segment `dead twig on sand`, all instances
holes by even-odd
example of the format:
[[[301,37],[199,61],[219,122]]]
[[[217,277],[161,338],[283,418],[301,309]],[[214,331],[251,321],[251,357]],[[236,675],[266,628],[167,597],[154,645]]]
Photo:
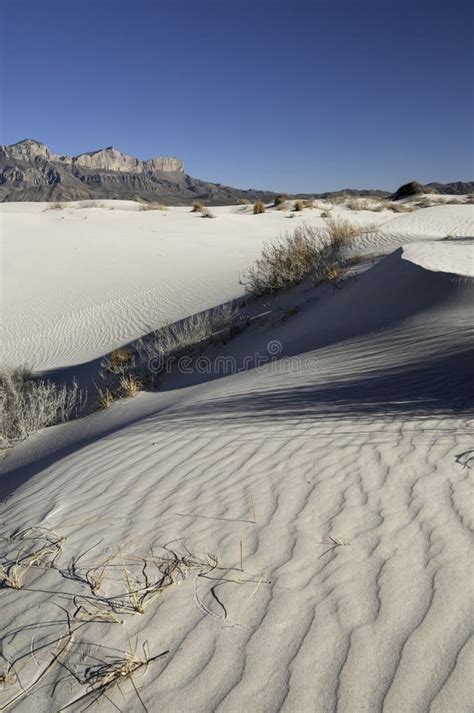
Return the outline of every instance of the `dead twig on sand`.
[[[91,704],[96,702],[112,688],[116,685],[123,694],[119,684],[129,679],[143,710],[148,713],[147,709],[133,679],[134,674],[140,671],[145,675],[148,665],[169,654],[169,649],[155,656],[149,656],[147,641],[143,645],[143,655],[139,655],[135,652],[129,651],[118,652],[124,655],[86,668],[83,677],[79,676],[62,661],[60,663],[80,684],[89,686],[89,690],[58,710],[60,713],[92,696]]]
[[[455,456],[455,462],[461,465],[463,469],[466,468],[471,469],[471,464],[474,460],[474,449],[469,449]]]
[[[71,642],[75,632],[82,624],[72,629],[69,615],[66,610],[62,610],[66,612],[68,630],[66,634],[60,638],[54,641],[31,650],[31,653],[35,659],[34,653],[48,646],[58,643],[58,651],[52,654],[52,658],[44,667],[31,683],[25,687],[21,683],[17,675],[15,674],[18,682],[22,690],[18,693],[5,704],[0,707],[0,711],[4,711],[33,689],[59,661],[60,656],[64,653]],[[16,662],[13,662],[10,667],[12,670]],[[17,661],[24,657],[20,656]]]
[[[31,567],[47,566],[54,567],[57,559],[61,552],[63,539],[58,533],[51,529],[38,527],[36,528],[28,528],[16,532],[5,540],[11,552],[1,556],[0,567],[0,584],[18,590],[22,588],[24,578]]]
[[[331,537],[333,536],[328,536],[327,540],[324,540],[318,543],[319,544],[332,545],[325,551],[320,555],[318,559],[320,559],[327,554],[337,548],[341,546],[348,546],[350,543],[344,541],[341,539]]]

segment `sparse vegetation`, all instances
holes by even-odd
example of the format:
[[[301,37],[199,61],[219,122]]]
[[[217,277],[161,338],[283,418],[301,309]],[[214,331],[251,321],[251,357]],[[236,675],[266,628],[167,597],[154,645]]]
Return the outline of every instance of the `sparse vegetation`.
[[[69,386],[64,385],[59,386],[48,380],[36,379],[27,368],[19,368],[11,370],[6,370],[0,374],[0,450],[11,447],[15,442],[24,440],[33,434],[49,426],[68,421],[78,413],[82,404],[82,395],[75,381]]]
[[[294,206],[293,208],[295,212],[298,212],[303,211],[304,207],[305,207],[304,204],[303,200],[297,200],[294,202]]]
[[[303,202],[303,207],[308,209],[312,209],[316,207],[314,199],[305,199]]]
[[[412,211],[413,209],[412,207],[402,203],[399,203],[387,202],[387,208],[392,211],[396,213],[403,213]]]
[[[65,203],[57,202],[53,202],[48,205],[45,209],[45,211],[54,210],[64,209],[67,205]]]
[[[329,244],[338,248],[340,248],[347,244],[352,239],[361,233],[362,231],[361,227],[355,225],[349,221],[340,219],[336,219],[330,216],[326,221]],[[365,225],[364,231],[367,227]]]
[[[139,362],[145,365],[155,373],[159,373],[165,370],[176,360],[182,356],[191,354],[202,345],[206,344],[210,339],[222,335],[228,334],[234,329],[238,328],[237,321],[238,309],[229,303],[216,308],[189,317],[174,324],[165,326],[146,338],[142,339],[138,344]]]
[[[202,216],[202,218],[209,218],[211,219],[216,217],[214,213],[212,213],[210,209],[206,208],[205,208],[201,210]]]
[[[196,201],[194,202],[193,203],[192,212],[202,212],[204,208],[203,204],[200,202]]]
[[[365,202],[357,198],[352,198],[352,199],[348,201],[347,206],[348,209],[355,211],[367,210],[368,209],[366,200]]]
[[[140,210],[145,211],[166,211],[167,207],[164,205],[159,203],[153,202],[149,203],[141,203],[140,208]]]
[[[280,194],[275,197],[274,204],[274,206],[277,207],[285,204],[289,197],[285,194]]]
[[[265,213],[266,208],[265,204],[261,201],[257,200],[254,204],[253,209],[253,213],[256,214],[261,214]]]
[[[347,221],[337,221],[329,219],[326,230],[319,230],[307,225],[301,225],[291,234],[286,234],[275,242],[265,246],[261,256],[247,274],[247,290],[253,294],[261,295],[270,293],[296,285],[310,275],[317,282],[327,279],[334,281],[340,278],[344,265],[342,250],[361,230]]]
[[[133,360],[133,352],[126,348],[117,348],[111,352],[109,357],[105,360],[104,365],[107,369],[113,373],[122,373],[124,369],[132,364]]]
[[[100,389],[102,388],[97,387],[97,408],[101,410],[105,410],[109,408],[117,398],[114,394],[110,388]]]
[[[122,394],[126,397],[132,397],[136,396],[139,392],[143,390],[143,385],[139,378],[132,374],[124,375],[120,378],[120,386]]]

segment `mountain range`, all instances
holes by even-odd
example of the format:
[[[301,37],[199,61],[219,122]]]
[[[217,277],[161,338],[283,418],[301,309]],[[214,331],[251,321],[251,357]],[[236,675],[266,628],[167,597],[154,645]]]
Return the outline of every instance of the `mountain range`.
[[[240,189],[200,180],[187,174],[182,161],[174,157],[161,157],[143,160],[127,155],[111,147],[74,156],[54,154],[46,144],[32,139],[27,139],[11,145],[0,145],[0,202],[11,201],[67,201],[87,199],[127,199],[176,205],[190,204],[198,200],[210,205],[224,205],[257,200],[270,201],[276,196],[275,192],[253,189]],[[474,192],[474,182],[447,184],[432,183],[427,185],[439,193],[465,194]],[[354,195],[389,195],[388,191],[347,189],[336,193],[348,193]],[[323,198],[330,193],[313,194]]]

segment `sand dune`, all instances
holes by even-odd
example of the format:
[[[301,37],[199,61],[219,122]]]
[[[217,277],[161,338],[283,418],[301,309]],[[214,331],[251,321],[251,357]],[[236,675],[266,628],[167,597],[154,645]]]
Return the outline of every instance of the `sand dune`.
[[[51,643],[31,657],[30,648],[65,635],[66,611],[74,612],[73,596],[91,594],[86,584],[65,575],[72,558],[85,553],[78,569],[83,573],[99,564],[121,544],[124,553],[153,558],[166,545],[177,554],[217,555],[218,569],[193,571],[180,583],[171,585],[141,613],[121,612],[122,624],[90,622],[77,631],[64,657],[79,672],[106,654],[103,645],[122,649],[148,641],[152,655],[168,652],[134,680],[147,710],[233,712],[237,710],[305,712],[466,713],[471,710],[472,625],[469,550],[473,521],[468,451],[473,448],[469,378],[472,353],[472,246],[449,241],[411,244],[395,251],[340,291],[324,290],[306,302],[295,316],[281,324],[255,325],[210,356],[268,354],[269,342],[282,344],[276,361],[221,378],[190,377],[187,386],[174,375],[157,391],[114,406],[109,412],[42,432],[3,461],[4,483],[23,483],[1,507],[2,534],[27,526],[53,528],[65,537],[57,569],[31,569],[24,590],[2,590],[3,657],[8,661],[24,654],[16,666],[24,688],[51,662]],[[85,691],[60,665],[50,668],[28,696],[19,697],[12,710],[58,711]],[[128,681],[106,694],[122,710],[142,710],[136,691]],[[224,210],[211,229],[232,225],[243,217]],[[0,693],[0,706],[22,691],[15,680]],[[103,697],[94,706],[106,712],[114,706]],[[272,215],[262,225],[274,227],[281,219]],[[424,235],[422,218],[416,219],[416,236]],[[248,235],[240,259],[247,260],[253,250],[247,249]],[[446,227],[452,206],[427,210],[446,211]],[[185,283],[204,299],[197,283]],[[110,584],[122,578],[115,569]],[[173,218],[153,215],[151,222]],[[409,221],[411,214],[391,219]]]
[[[26,363],[36,370],[66,367],[89,361],[154,329],[243,294],[242,275],[259,254],[263,243],[293,229],[302,221],[321,227],[325,225],[320,209],[299,214],[274,210],[258,216],[251,215],[251,207],[242,206],[213,209],[216,220],[204,220],[188,208],[171,208],[166,211],[140,211],[137,203],[122,201],[102,201],[96,209],[92,201],[82,201],[60,210],[46,210],[47,204],[1,204],[0,211],[2,229],[3,323],[2,363]],[[338,206],[329,206],[334,215],[360,224],[380,227],[354,240],[355,252],[388,252],[413,239],[443,237],[448,234],[463,236],[474,235],[472,207],[448,205],[425,209],[395,217],[390,211],[357,213]]]

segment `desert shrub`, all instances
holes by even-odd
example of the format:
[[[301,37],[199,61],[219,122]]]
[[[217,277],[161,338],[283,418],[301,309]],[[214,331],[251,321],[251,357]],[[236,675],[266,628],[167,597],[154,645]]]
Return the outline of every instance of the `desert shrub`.
[[[132,397],[136,396],[139,392],[143,390],[143,385],[140,379],[136,376],[132,374],[128,374],[122,376],[120,380],[120,385],[121,393],[126,397]]]
[[[131,364],[133,360],[133,352],[126,348],[117,348],[111,352],[108,359],[108,363],[110,367],[109,370],[114,373],[118,373]]]
[[[156,373],[163,371],[178,358],[189,355],[219,333],[228,332],[236,325],[237,315],[237,310],[232,304],[225,304],[220,307],[190,316],[176,323],[162,327],[138,343],[139,362],[146,368]]]
[[[323,210],[320,217],[325,218],[325,219],[330,217],[330,212],[326,210]]]
[[[69,420],[77,415],[82,405],[82,395],[75,381],[71,386],[59,386],[50,381],[34,378],[29,370],[24,367],[5,371],[0,374],[0,448],[5,449],[35,433],[49,426],[64,422]]]
[[[355,225],[349,221],[341,219],[337,219],[330,217],[326,220],[328,239],[329,243],[335,247],[340,248],[348,244],[351,240],[362,232],[361,227]]]
[[[349,200],[347,204],[347,207],[351,210],[356,211],[367,210],[367,203],[357,198],[352,198],[354,199]]]
[[[97,408],[101,410],[105,410],[111,406],[114,401],[118,398],[110,388],[106,388],[104,389],[97,387]]]
[[[291,234],[282,235],[276,242],[265,245],[261,255],[247,273],[246,280],[247,291],[255,295],[263,295],[294,286],[310,275],[318,283],[330,275],[335,279],[336,270],[342,270],[344,263],[342,253],[345,246],[360,230],[348,222],[328,220],[326,229],[322,230],[306,225],[301,225]]]
[[[305,199],[303,202],[303,208],[305,208],[312,209],[316,207],[314,199]]]
[[[303,200],[296,200],[294,204],[294,211],[297,212],[303,211],[304,207],[304,204]]]
[[[431,201],[427,198],[423,198],[420,200],[415,202],[414,205],[417,208],[426,208],[433,207],[433,205],[437,205]],[[395,211],[398,212],[400,211]],[[406,211],[401,211],[404,212]]]
[[[217,217],[207,208],[203,208],[202,212],[201,210],[202,216],[200,217],[205,218],[212,218],[210,219]]]
[[[52,202],[54,203],[50,203],[45,209],[47,211],[51,210],[55,210],[64,209],[66,206],[66,204],[59,202]]]
[[[259,200],[254,203],[253,209],[253,213],[256,214],[261,214],[265,213],[266,207],[264,203]]]
[[[193,207],[191,212],[202,212],[204,208],[203,204],[200,202],[197,201],[193,202]]]
[[[402,213],[409,212],[413,209],[411,207],[401,203],[394,203],[388,202],[387,207],[392,211],[396,213]]]
[[[108,208],[109,210],[113,210],[113,206],[109,205],[106,204],[106,203],[94,200],[84,200],[76,207],[80,209],[97,208]]]
[[[274,202],[274,206],[277,207],[281,205],[285,204],[288,199],[288,196],[284,194],[280,194],[275,197]]]
[[[159,203],[153,202],[149,203],[141,203],[140,208],[141,211],[149,211],[153,210],[166,211],[167,207],[164,205]]]

